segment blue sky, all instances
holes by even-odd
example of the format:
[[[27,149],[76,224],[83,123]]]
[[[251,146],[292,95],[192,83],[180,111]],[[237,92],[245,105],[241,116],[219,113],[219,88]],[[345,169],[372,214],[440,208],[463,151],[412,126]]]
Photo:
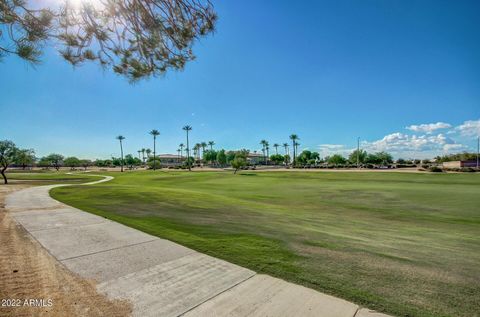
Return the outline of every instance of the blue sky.
[[[442,153],[476,149],[476,138],[480,131],[480,42],[477,37],[480,27],[480,1],[377,0],[355,1],[213,1],[219,17],[216,33],[200,41],[193,47],[198,59],[187,65],[185,70],[131,85],[124,79],[90,64],[73,68],[62,60],[53,49],[45,53],[42,64],[34,68],[15,57],[7,57],[0,64],[0,107],[2,111],[0,139],[10,139],[22,147],[34,148],[39,156],[54,152],[91,158],[103,158],[118,154],[117,134],[125,135],[125,151],[134,153],[142,147],[153,147],[148,131],[156,127],[161,133],[157,143],[162,153],[175,153],[179,143],[185,142],[182,125],[193,125],[192,142],[214,140],[220,148],[233,149],[237,148],[260,149],[259,141],[266,138],[271,144],[288,142],[288,134],[295,133],[300,136],[301,148],[319,151],[324,155],[335,152],[346,153],[356,146],[357,135],[362,138],[362,146],[370,151],[385,150],[393,152],[396,157],[426,157]]]

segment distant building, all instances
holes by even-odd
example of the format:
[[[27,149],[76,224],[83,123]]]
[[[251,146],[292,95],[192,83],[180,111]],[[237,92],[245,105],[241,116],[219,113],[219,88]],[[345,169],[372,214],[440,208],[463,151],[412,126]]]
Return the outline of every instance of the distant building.
[[[186,157],[184,155],[183,157],[179,155],[173,154],[159,154],[161,155],[157,155],[158,160],[159,160],[161,165],[164,166],[175,166],[183,164],[183,163],[186,159]]]
[[[445,168],[458,168],[469,167],[476,168],[477,166],[477,162],[473,160],[469,160],[471,161],[455,161],[443,162],[442,165]]]
[[[264,162],[265,161],[265,157],[262,153],[250,152],[247,156],[247,160],[249,164],[254,165],[256,165]]]

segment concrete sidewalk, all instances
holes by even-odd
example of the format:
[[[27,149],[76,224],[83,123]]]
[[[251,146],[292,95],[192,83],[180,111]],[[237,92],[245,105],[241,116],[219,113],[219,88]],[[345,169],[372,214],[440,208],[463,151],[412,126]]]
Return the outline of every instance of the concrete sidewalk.
[[[97,289],[112,298],[127,299],[133,304],[133,316],[275,316],[380,317],[385,315],[362,309],[352,303],[297,285],[265,275],[257,274],[250,270],[197,252],[167,240],[161,239],[98,216],[70,207],[51,198],[48,193],[51,188],[65,185],[52,185],[25,189],[9,195],[6,200],[6,207],[16,221],[24,227],[33,237],[59,261],[72,271],[85,278],[95,279],[98,283]],[[108,181],[111,177],[107,178],[90,184]]]

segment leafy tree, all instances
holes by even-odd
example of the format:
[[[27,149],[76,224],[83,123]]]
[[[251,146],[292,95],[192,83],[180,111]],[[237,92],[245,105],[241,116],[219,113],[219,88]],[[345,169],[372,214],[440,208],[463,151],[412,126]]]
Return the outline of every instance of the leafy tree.
[[[370,153],[366,155],[365,163],[370,164],[375,164],[373,165],[380,164],[381,164],[382,161],[381,160],[376,154]]]
[[[106,160],[98,159],[96,159],[93,163],[94,166],[99,167],[106,167]]]
[[[237,153],[236,151],[229,151],[227,152],[226,153],[226,158],[228,163],[229,163],[234,160],[235,157]]]
[[[154,129],[150,131],[149,134],[153,136],[154,147],[153,148],[153,170],[157,169],[156,168],[156,137],[160,135],[160,132],[158,130]]]
[[[64,156],[63,156],[59,154],[52,153],[44,158],[45,161],[50,163],[50,165],[56,169],[58,171],[63,164]]]
[[[234,174],[236,174],[238,170],[247,165],[247,162],[246,155],[240,151],[236,153],[234,158],[231,162],[231,166],[235,169],[234,172]]]
[[[0,173],[2,176],[4,180],[4,184],[8,184],[8,181],[5,172],[10,165],[15,161],[18,150],[16,146],[13,142],[8,140],[3,140],[5,141],[0,141]]]
[[[111,162],[112,160],[112,164],[114,167],[123,166],[124,162],[124,160],[120,158],[118,158],[112,157]]]
[[[34,163],[36,158],[35,157],[35,153],[33,149],[19,149],[16,155],[15,160],[15,164],[22,166],[22,169],[25,170],[27,166],[33,166]]]
[[[375,154],[379,159],[383,165],[387,165],[393,163],[393,159],[392,155],[386,152],[382,151]]]
[[[285,164],[289,165],[288,164],[290,163],[290,159],[291,161],[290,155],[286,154],[284,156],[284,160]]]
[[[398,158],[400,159],[397,159],[396,163],[399,164],[406,164],[407,162],[402,158]]]
[[[312,152],[308,150],[305,150],[298,156],[297,161],[298,163],[303,164],[315,164],[315,163],[319,158],[319,153],[317,152]]]
[[[221,165],[225,165],[227,162],[227,157],[225,151],[225,150],[221,149],[223,150],[218,151],[216,159],[219,164]]]
[[[141,161],[139,158],[135,157],[131,154],[129,154],[125,156],[125,163],[128,167],[129,165],[129,169],[133,169],[134,166],[138,166],[141,165],[142,162]],[[155,157],[153,157],[153,161],[155,162]]]
[[[86,159],[82,159],[81,161],[80,159],[80,165],[85,169],[83,170],[87,170],[88,167],[93,165],[93,162],[90,160]]]
[[[86,1],[79,4],[68,2],[61,6],[56,6],[35,8],[28,2],[20,0],[1,0],[0,5],[0,27],[5,32],[0,32],[0,52],[2,56],[13,54],[32,63],[39,63],[43,49],[47,44],[57,48],[61,56],[75,67],[88,61],[97,63],[103,68],[109,67],[116,73],[126,77],[131,81],[152,76],[164,75],[168,70],[182,70],[185,64],[195,58],[192,48],[195,41],[213,31],[217,18],[210,1],[184,0],[142,0],[136,1],[124,0],[112,1],[108,0]]]
[[[270,156],[270,160],[276,165],[277,165],[284,162],[285,161],[285,157],[283,155],[279,154],[274,154]]]
[[[340,165],[342,165],[346,163],[347,161],[342,155],[338,154],[334,154],[328,158],[328,163],[335,166]]]
[[[194,165],[195,159],[192,157],[188,157],[185,161],[184,163],[186,167],[187,166],[189,168]]]
[[[352,164],[357,164],[357,158],[358,160],[358,164],[362,164],[366,163],[367,153],[365,150],[361,150],[354,150],[349,156],[348,161]]]
[[[40,158],[37,164],[37,166],[48,169],[51,167],[51,162],[46,158],[48,157],[43,157],[41,158]]]
[[[81,160],[76,157],[69,157],[64,160],[64,165],[71,168],[72,170],[81,165]]]
[[[440,163],[444,162],[453,161],[461,161],[476,160],[478,154],[474,153],[463,152],[463,153],[450,154],[442,156],[439,156],[435,157],[436,162]]]
[[[204,160],[208,161],[212,163],[215,161],[216,161],[217,155],[218,153],[216,151],[212,150],[207,150],[204,154]]]

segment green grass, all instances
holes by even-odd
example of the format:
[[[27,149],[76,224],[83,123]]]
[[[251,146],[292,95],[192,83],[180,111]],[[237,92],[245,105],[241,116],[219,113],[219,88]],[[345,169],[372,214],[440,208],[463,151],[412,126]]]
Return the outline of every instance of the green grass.
[[[73,172],[79,174],[67,174],[63,171],[58,172],[41,170],[29,171],[16,170],[11,172],[7,172],[7,178],[10,183],[15,184],[43,185],[63,183],[73,184],[89,182],[97,180],[102,178],[95,176],[91,176],[88,174],[83,174],[77,172]],[[0,183],[3,184],[3,179],[0,179]]]
[[[57,188],[52,191],[53,197],[76,207],[111,219],[257,271],[275,276],[350,300],[373,309],[400,316],[479,316],[480,304],[480,175],[456,174],[295,172],[243,172],[239,175],[222,172],[144,172],[114,173],[115,181],[89,186],[77,186]]]

